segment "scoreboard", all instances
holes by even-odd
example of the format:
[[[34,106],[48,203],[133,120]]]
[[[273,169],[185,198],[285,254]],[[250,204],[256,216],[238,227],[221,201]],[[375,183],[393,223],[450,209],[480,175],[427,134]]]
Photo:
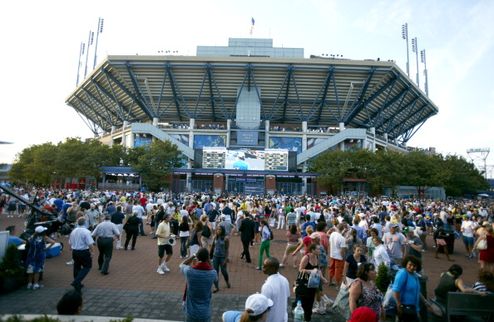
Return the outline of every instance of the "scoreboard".
[[[267,149],[263,150],[243,149],[230,150],[226,148],[218,147],[204,147],[202,150],[202,168],[215,169],[257,170],[280,171],[288,171],[289,165],[289,151],[285,149]]]

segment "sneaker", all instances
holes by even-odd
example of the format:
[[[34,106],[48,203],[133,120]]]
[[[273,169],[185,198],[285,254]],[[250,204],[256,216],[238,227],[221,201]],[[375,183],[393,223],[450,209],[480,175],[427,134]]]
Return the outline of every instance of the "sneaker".
[[[165,272],[170,272],[170,270],[165,263],[163,266],[162,264],[162,270]]]
[[[27,288],[29,290],[33,288],[33,283],[28,283]]]
[[[157,273],[161,275],[164,275],[165,273],[160,266],[157,270]]]
[[[41,286],[37,283],[35,283],[32,288],[34,290],[41,288]]]
[[[284,264],[280,264],[279,267],[282,268],[285,266]]]
[[[73,265],[74,264],[74,260],[71,260],[67,262],[66,261],[66,265]]]
[[[316,300],[313,304],[312,312],[315,313],[319,313],[319,306],[320,308],[319,302],[316,302]]]
[[[261,270],[263,268],[259,267],[256,267],[256,270]]]

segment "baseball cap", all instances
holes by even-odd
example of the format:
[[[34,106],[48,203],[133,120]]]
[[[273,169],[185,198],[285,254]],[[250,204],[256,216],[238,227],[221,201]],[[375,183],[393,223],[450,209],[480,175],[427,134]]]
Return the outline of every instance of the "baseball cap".
[[[39,234],[42,233],[47,230],[47,228],[43,226],[38,226],[35,228],[35,232]]]
[[[390,227],[393,228],[398,228],[399,226],[399,224],[393,223],[395,224],[391,224]]]
[[[274,303],[273,301],[262,294],[256,293],[257,294],[253,294],[248,297],[245,303],[245,308],[246,310],[250,310],[252,311],[251,316],[256,316],[260,315],[265,312],[268,308],[272,307]]]

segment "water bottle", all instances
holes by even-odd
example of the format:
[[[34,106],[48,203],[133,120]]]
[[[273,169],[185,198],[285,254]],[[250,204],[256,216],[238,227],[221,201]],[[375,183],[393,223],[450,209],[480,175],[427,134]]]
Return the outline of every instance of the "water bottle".
[[[297,305],[293,311],[294,317],[294,322],[303,322],[304,320],[304,311],[302,307],[301,301],[299,299],[297,302]]]

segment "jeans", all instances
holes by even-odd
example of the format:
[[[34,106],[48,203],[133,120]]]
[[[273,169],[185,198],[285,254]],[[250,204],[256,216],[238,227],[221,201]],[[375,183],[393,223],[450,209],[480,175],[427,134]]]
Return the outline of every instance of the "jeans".
[[[91,254],[89,250],[72,250],[72,257],[74,261],[73,268],[73,275],[74,279],[71,285],[77,289],[82,287],[82,281],[86,276],[89,272],[92,267],[92,261]]]
[[[141,236],[145,236],[144,227],[144,223],[142,218],[139,218],[139,233]]]
[[[189,237],[180,237],[181,249],[180,248],[181,255],[182,257],[186,257],[187,253],[187,242]]]
[[[229,284],[229,276],[227,270],[227,265],[226,258],[224,257],[218,257],[214,256],[213,259],[213,266],[216,271],[218,275],[218,279],[214,282],[214,284],[217,290],[219,286],[219,271],[221,268],[221,272],[224,278],[226,283]]]

